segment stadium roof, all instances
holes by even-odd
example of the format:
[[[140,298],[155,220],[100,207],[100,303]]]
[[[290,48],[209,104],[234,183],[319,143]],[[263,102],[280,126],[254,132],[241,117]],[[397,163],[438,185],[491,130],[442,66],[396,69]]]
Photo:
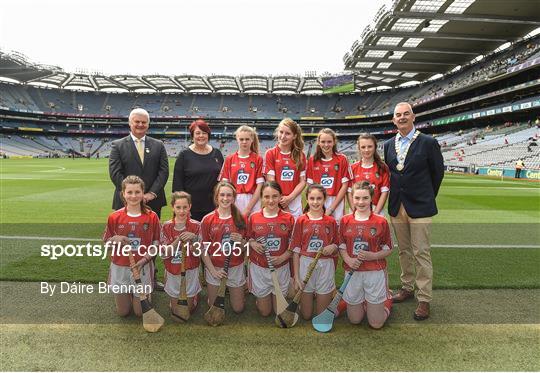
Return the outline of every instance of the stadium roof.
[[[479,56],[492,52],[507,42],[515,42],[540,26],[540,7],[537,0],[394,0],[390,5],[381,7],[371,24],[365,28],[360,39],[354,42],[350,52],[344,55],[345,70],[354,72],[356,91],[383,86],[395,87],[408,82],[424,81],[436,75],[448,73],[458,66],[465,65]],[[185,75],[168,76],[160,75],[143,76],[123,75],[106,76],[96,73],[68,73],[59,67],[32,63],[23,55],[17,52],[5,53],[0,51],[0,77],[8,78],[26,84],[42,85],[68,89],[84,89],[101,91],[213,93],[278,93],[301,94],[322,92],[322,77],[308,76],[207,76]]]
[[[482,0],[395,0],[390,6],[383,5],[378,11],[372,24],[365,27],[359,40],[353,43],[350,53],[344,55],[345,70],[355,71],[357,83],[364,86],[379,85],[395,86],[412,81],[423,81],[437,74],[445,74],[458,66],[467,64],[477,57],[492,52],[505,43],[516,41],[540,26],[540,6],[537,0],[514,0],[504,1]]]

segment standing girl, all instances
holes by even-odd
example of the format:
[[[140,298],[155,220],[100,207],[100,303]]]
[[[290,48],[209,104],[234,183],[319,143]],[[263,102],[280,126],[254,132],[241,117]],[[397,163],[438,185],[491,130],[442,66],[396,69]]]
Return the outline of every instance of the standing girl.
[[[320,131],[317,137],[315,154],[309,159],[307,167],[307,184],[320,184],[326,189],[327,197],[325,202],[326,214],[331,215],[339,222],[343,215],[345,206],[344,199],[347,192],[348,183],[351,177],[350,174],[349,164],[346,157],[342,154],[337,153],[337,137],[335,132],[329,128],[325,128]]]
[[[320,313],[330,304],[335,288],[335,268],[337,263],[338,233],[337,223],[333,217],[325,214],[325,206],[326,192],[325,188],[318,184],[313,184],[308,186],[306,193],[307,203],[304,214],[299,217],[294,226],[290,248],[293,252],[294,282],[296,290],[301,289],[309,266],[318,251],[322,248],[322,254],[309,281],[303,289],[301,301],[301,313],[303,318],[307,320],[312,317],[314,293],[316,293],[316,314]]]
[[[215,300],[221,279],[226,277],[230,296],[231,305],[234,312],[239,313],[243,311],[245,303],[244,288],[246,281],[243,264],[245,255],[244,251],[246,243],[243,239],[246,229],[246,223],[239,210],[235,205],[236,191],[233,185],[225,181],[220,181],[216,186],[214,192],[214,201],[217,208],[202,219],[201,224],[201,247],[205,269],[205,276],[207,284],[208,304],[212,305]],[[230,257],[228,272],[225,272],[224,267],[226,257]]]
[[[263,162],[262,158],[259,154],[259,140],[256,131],[251,127],[244,125],[235,130],[235,134],[238,145],[238,151],[226,157],[226,158],[218,180],[224,180],[229,182],[235,186],[237,192],[236,205],[240,211],[244,216],[249,216],[252,211],[257,211],[260,209],[259,196],[264,178],[262,174]]]
[[[365,133],[360,135],[357,142],[360,161],[355,163],[351,166],[352,174],[350,185],[348,192],[348,201],[353,211],[352,185],[359,182],[368,181],[372,188],[374,193],[372,202],[373,206],[373,211],[377,214],[384,214],[384,208],[389,192],[389,170],[387,166],[381,159],[377,151],[377,140],[374,135]]]
[[[282,195],[280,185],[273,181],[262,183],[261,196],[262,210],[254,213],[249,217],[247,235],[252,252],[250,253],[249,280],[249,289],[257,297],[256,305],[260,314],[266,317],[276,308],[274,288],[266,256],[264,250],[267,249],[276,272],[282,294],[287,295],[291,277],[289,264],[291,254],[288,250],[290,238],[294,224],[294,218],[290,213],[282,211],[279,206],[279,202]],[[262,238],[266,241],[265,246],[258,241]]]
[[[152,281],[154,270],[153,257],[146,251],[149,245],[159,245],[160,235],[160,224],[158,216],[144,202],[144,181],[137,176],[126,176],[121,185],[121,196],[125,207],[115,211],[109,215],[107,224],[103,239],[105,243],[110,242],[114,244],[114,249],[112,253],[108,281],[109,288],[130,289],[136,284],[132,274],[129,257],[124,251],[130,247],[140,274],[143,291],[149,298],[152,290]],[[130,314],[132,307],[136,316],[142,316],[139,292],[130,293],[115,293],[116,312],[121,316],[126,316]]]
[[[182,245],[187,243],[192,245],[198,238],[200,223],[190,218],[191,202],[191,196],[185,192],[174,192],[171,199],[171,204],[173,211],[173,218],[163,224],[162,233],[161,244],[171,246],[166,254],[162,257],[166,270],[165,275],[166,280],[164,290],[170,296],[170,307],[173,314],[178,314],[177,305],[177,301],[180,294],[181,270],[181,262],[184,261],[185,277],[189,311],[193,313],[198,303],[198,294],[201,290],[201,286],[199,280],[198,271],[200,260],[198,256],[194,256],[193,252],[183,251],[186,255],[182,257]]]
[[[340,226],[340,253],[343,259],[344,271],[355,270],[343,295],[343,299],[347,304],[347,314],[351,323],[356,324],[360,323],[366,314],[369,325],[377,330],[383,326],[390,313],[392,299],[388,286],[386,257],[392,253],[392,244],[389,227],[385,217],[372,213],[372,202],[373,190],[368,181],[352,185],[352,192],[353,204],[355,211],[351,214],[344,216]]]
[[[306,158],[303,152],[304,146],[301,129],[297,123],[289,118],[285,118],[279,124],[274,134],[277,141],[277,145],[266,152],[265,159],[264,173],[268,181],[276,181],[281,187],[283,194],[280,200],[280,207],[286,211],[288,211],[296,218],[301,215],[302,211],[301,200],[301,194],[306,184],[305,179]]]

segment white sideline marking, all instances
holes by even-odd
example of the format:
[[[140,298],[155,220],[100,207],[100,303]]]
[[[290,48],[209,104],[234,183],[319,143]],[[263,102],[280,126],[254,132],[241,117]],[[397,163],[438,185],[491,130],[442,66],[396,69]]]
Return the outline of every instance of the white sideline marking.
[[[454,244],[432,244],[431,247],[434,248],[491,248],[500,249],[513,248],[536,249],[540,249],[540,245],[505,245],[497,244],[499,245],[479,244],[472,245]],[[102,239],[89,238],[65,237],[57,237],[35,236],[9,236],[1,235],[0,239],[15,239],[38,240],[47,240],[70,241],[81,241],[102,242]],[[399,247],[396,243],[393,247]]]
[[[100,242],[104,241],[102,239],[88,238],[66,237],[58,237],[36,236],[7,236],[1,235],[0,239],[12,239],[35,240],[44,240],[67,241],[85,241]]]

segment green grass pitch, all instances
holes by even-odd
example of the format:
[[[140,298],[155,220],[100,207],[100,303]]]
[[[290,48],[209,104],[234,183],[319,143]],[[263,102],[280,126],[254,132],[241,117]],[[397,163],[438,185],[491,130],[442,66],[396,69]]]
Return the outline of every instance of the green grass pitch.
[[[166,326],[157,334],[146,334],[136,317],[121,319],[114,314],[114,303],[111,295],[40,295],[39,281],[77,281],[92,283],[106,280],[108,263],[98,258],[63,258],[53,261],[40,256],[40,245],[47,243],[82,243],[78,241],[52,241],[46,237],[100,238],[111,206],[113,187],[108,177],[107,160],[68,159],[48,160],[0,160],[1,243],[0,252],[0,370],[287,370],[540,370],[540,360],[537,353],[540,343],[540,183],[534,182],[447,174],[437,200],[440,213],[435,217],[432,232],[435,289],[431,318],[422,324],[412,320],[414,302],[396,305],[387,326],[381,331],[373,331],[365,324],[353,327],[343,318],[338,319],[333,332],[323,335],[316,333],[306,321],[292,329],[284,330],[275,327],[271,319],[258,317],[251,295],[246,312],[234,316],[228,309],[225,326],[217,328],[207,327],[201,315],[208,309],[203,303],[187,325],[174,324],[168,315],[166,294],[154,294],[155,308],[166,318]],[[399,265],[396,251],[388,260],[391,287],[399,287]],[[170,218],[170,208],[164,208],[163,219]],[[165,191],[171,191],[172,174]],[[343,273],[338,270],[337,281],[341,281]]]

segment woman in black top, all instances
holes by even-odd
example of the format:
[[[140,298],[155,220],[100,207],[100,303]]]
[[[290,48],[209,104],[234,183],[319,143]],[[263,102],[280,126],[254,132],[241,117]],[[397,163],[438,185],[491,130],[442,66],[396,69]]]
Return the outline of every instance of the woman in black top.
[[[206,121],[200,119],[191,123],[189,129],[193,142],[189,147],[179,153],[174,167],[173,182],[173,192],[180,191],[184,191],[192,195],[192,202],[191,217],[196,220],[201,221],[204,216],[215,209],[213,198],[213,189],[217,182],[224,160],[222,153],[208,144],[211,131]]]

